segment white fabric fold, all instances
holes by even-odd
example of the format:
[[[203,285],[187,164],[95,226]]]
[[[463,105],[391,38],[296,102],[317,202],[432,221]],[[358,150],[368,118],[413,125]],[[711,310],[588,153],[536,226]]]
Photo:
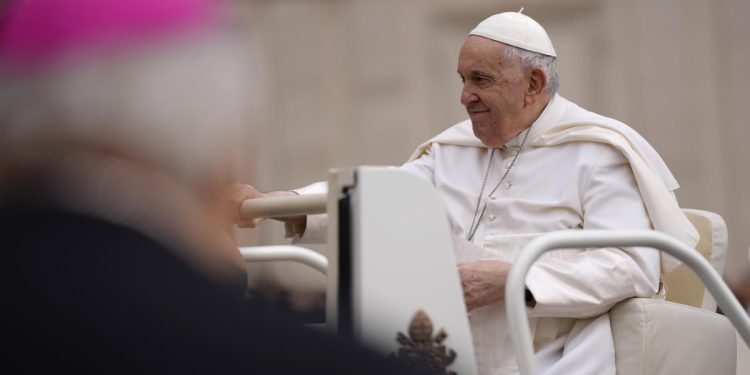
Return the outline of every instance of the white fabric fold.
[[[529,143],[531,147],[542,147],[559,145],[571,142],[593,142],[611,145],[621,152],[629,162],[634,174],[650,219],[655,230],[662,232],[673,237],[691,247],[695,247],[699,239],[699,235],[682,211],[673,193],[680,186],[662,159],[649,143],[627,125],[585,110],[556,94],[548,106],[552,111],[563,108],[576,113],[546,113],[547,117],[560,117],[560,121],[537,120],[533,127]],[[425,153],[433,143],[473,147],[486,147],[479,139],[474,136],[470,120],[466,120],[455,125],[419,146],[412,154],[409,160],[415,160]],[[681,263],[670,255],[662,254],[662,271],[667,274]],[[576,118],[571,122],[565,122],[566,117]]]

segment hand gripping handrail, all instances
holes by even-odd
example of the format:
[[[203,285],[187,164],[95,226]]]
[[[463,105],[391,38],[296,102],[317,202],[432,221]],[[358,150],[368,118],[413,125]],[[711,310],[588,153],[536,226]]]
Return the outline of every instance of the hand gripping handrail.
[[[323,193],[321,194],[298,195],[292,196],[282,196],[263,198],[249,199],[242,202],[240,208],[240,213],[243,218],[259,218],[264,217],[268,218],[296,216],[301,215],[325,213],[327,202],[327,194]]]
[[[664,234],[654,231],[646,231],[575,230],[554,232],[542,235],[526,245],[510,269],[505,289],[506,309],[512,342],[516,353],[521,373],[525,375],[536,374],[533,353],[532,341],[524,298],[525,292],[525,278],[531,266],[541,254],[547,251],[563,248],[637,246],[651,247],[663,251],[680,260],[689,267],[699,276],[743,339],[750,348],[750,319],[719,274],[699,252]]]
[[[269,246],[241,247],[240,251],[245,261],[250,262],[275,261],[296,261],[307,265],[318,270],[324,274],[327,274],[328,264],[326,257],[314,251],[302,247],[287,245],[280,245],[278,246]]]

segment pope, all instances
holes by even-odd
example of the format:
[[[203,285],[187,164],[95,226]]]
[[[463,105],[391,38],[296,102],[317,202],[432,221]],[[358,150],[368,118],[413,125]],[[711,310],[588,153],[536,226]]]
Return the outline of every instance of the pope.
[[[539,234],[552,231],[582,229],[659,230],[693,247],[699,236],[680,209],[673,192],[680,186],[656,151],[637,132],[621,122],[589,111],[558,95],[558,56],[548,35],[540,24],[518,11],[491,15],[468,34],[458,54],[457,74],[463,84],[460,99],[469,117],[419,146],[402,168],[433,184],[446,209],[457,254],[474,254],[468,262],[457,258],[480,374],[512,374],[518,372],[504,310],[504,287],[509,268],[522,247]],[[648,248],[611,248],[567,249],[546,253],[531,269],[526,280],[528,309],[538,368],[547,374],[615,374],[614,348],[607,311],[618,302],[631,297],[665,297],[659,274],[676,266],[676,261]],[[287,218],[287,235],[297,241],[324,240],[326,215]],[[234,201],[271,195],[320,193],[327,188],[322,182],[289,192],[262,193],[249,186],[237,185],[231,197]],[[257,225],[257,219],[240,221],[243,226]]]

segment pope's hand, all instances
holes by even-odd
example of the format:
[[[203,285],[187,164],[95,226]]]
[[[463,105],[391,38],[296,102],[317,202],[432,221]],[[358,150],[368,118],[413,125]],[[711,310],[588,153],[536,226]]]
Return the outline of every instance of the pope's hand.
[[[482,260],[478,261],[459,264],[458,268],[464,295],[467,311],[471,311],[477,308],[491,304],[504,298],[504,291],[507,277],[511,264],[506,262],[494,260]]]

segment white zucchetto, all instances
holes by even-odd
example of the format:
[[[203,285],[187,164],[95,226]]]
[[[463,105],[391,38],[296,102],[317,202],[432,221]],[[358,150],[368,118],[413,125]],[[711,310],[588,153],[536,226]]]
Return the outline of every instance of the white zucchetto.
[[[550,56],[556,57],[556,52],[548,35],[541,25],[531,18],[519,12],[506,12],[491,16],[480,23],[470,32],[470,35],[477,35],[530,51],[539,53]]]

